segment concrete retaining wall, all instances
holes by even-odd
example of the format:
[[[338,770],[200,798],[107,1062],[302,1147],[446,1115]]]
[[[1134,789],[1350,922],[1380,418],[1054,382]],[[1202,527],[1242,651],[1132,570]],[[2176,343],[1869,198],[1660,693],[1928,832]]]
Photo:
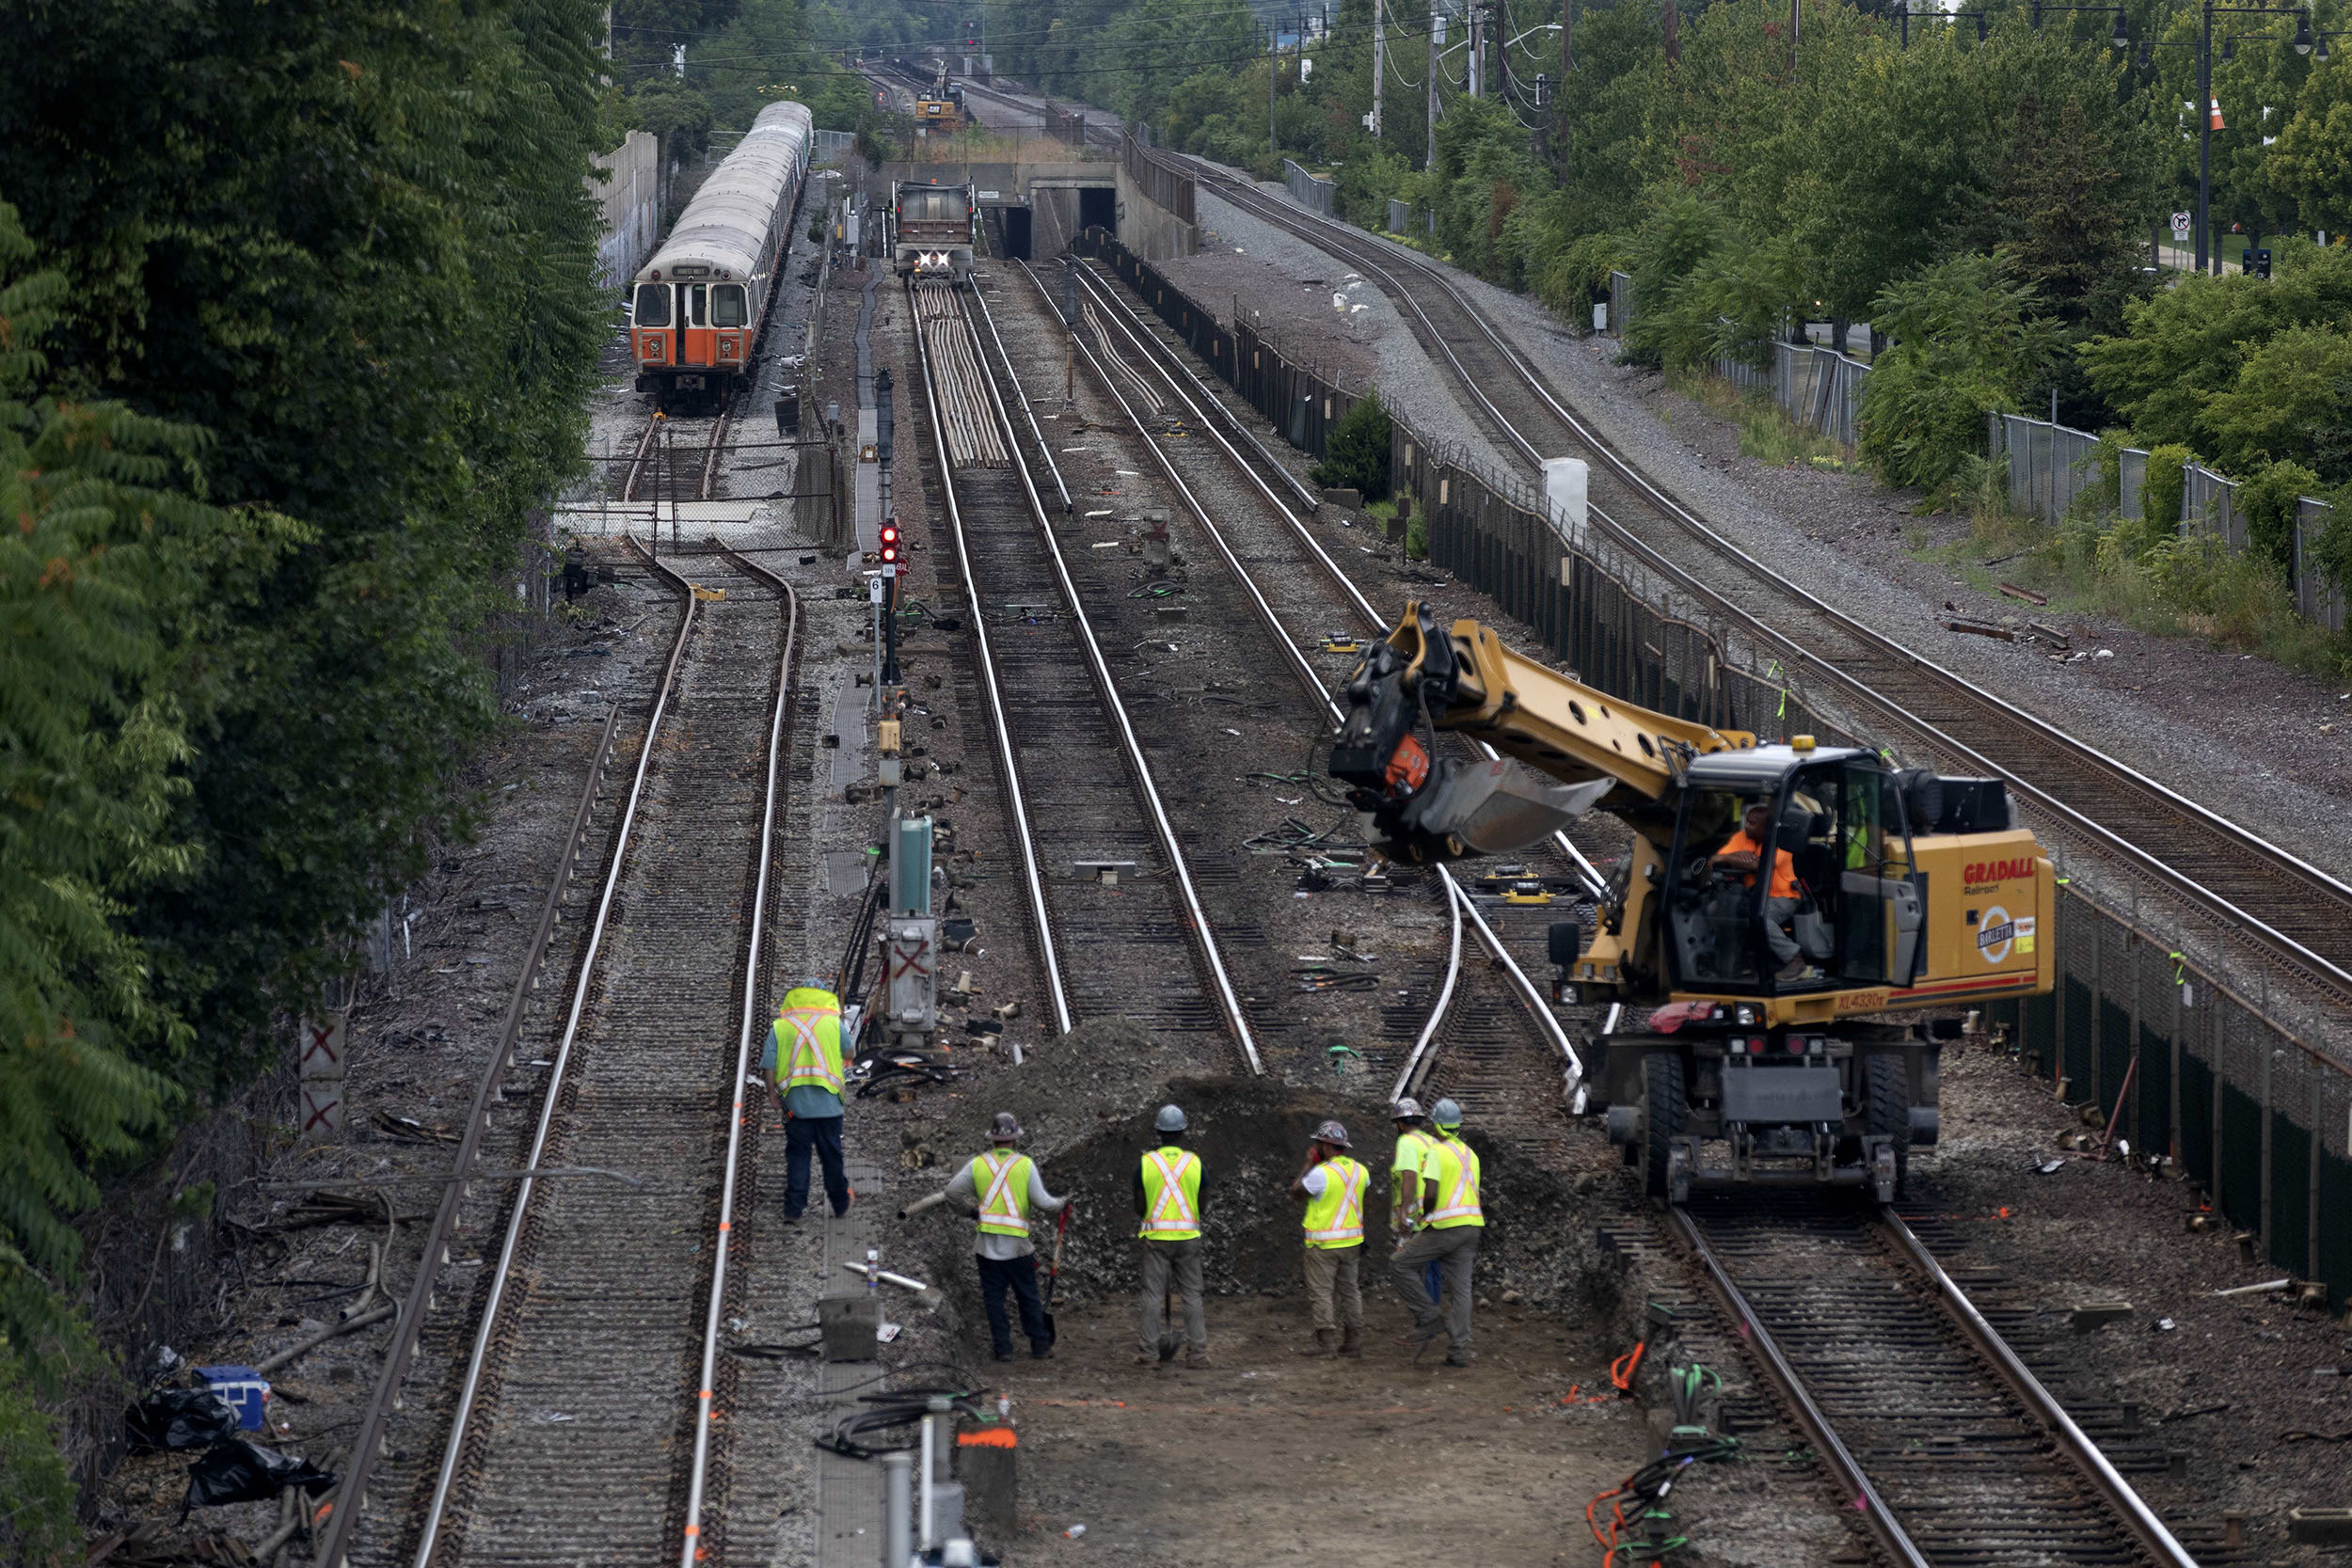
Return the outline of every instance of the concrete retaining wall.
[[[1196,254],[1199,249],[1199,228],[1152,201],[1122,166],[1117,173],[1118,212],[1117,235],[1119,242],[1142,259],[1154,261]]]
[[[607,288],[621,288],[653,250],[661,224],[659,139],[648,132],[629,132],[621,147],[610,153],[591,156],[592,166],[608,172],[609,177],[590,176],[587,182],[599,202],[601,228],[599,246],[599,279]]]

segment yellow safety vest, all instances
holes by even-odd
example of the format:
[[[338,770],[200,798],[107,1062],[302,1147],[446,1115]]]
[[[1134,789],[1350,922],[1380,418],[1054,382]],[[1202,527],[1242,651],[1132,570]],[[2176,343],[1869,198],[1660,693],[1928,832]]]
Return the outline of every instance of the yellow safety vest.
[[[1410,1173],[1408,1180],[1405,1183],[1398,1218],[1417,1212],[1421,1204],[1421,1170],[1437,1140],[1424,1131],[1415,1129],[1400,1135],[1397,1140],[1391,1164],[1391,1176],[1400,1171]]]
[[[1363,1196],[1368,1178],[1365,1167],[1351,1158],[1340,1155],[1322,1164],[1327,1177],[1322,1194],[1311,1198],[1304,1217],[1305,1244],[1311,1248],[1335,1249],[1359,1245],[1364,1239]]]
[[[1199,1155],[1173,1146],[1164,1146],[1142,1156],[1141,1175],[1145,1189],[1145,1216],[1138,1236],[1148,1240],[1174,1241],[1198,1238],[1200,1234],[1198,1198],[1202,1167]]]
[[[973,1162],[975,1185],[980,1196],[977,1230],[986,1234],[1026,1236],[1029,1230],[1027,1214],[1030,1159],[1008,1149],[995,1149],[977,1157]]]
[[[1431,1152],[1438,1192],[1438,1206],[1425,1216],[1425,1224],[1433,1229],[1485,1225],[1480,1203],[1480,1161],[1475,1151],[1455,1136],[1443,1136],[1435,1143]]]
[[[840,1003],[833,993],[813,988],[796,988],[789,992],[772,1028],[779,1080],[786,1089],[805,1085],[820,1086],[839,1096],[845,1082],[840,1045]]]

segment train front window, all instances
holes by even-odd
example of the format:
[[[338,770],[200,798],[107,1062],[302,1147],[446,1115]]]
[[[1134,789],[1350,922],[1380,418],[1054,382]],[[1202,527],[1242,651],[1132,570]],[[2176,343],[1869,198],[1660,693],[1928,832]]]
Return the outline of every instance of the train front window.
[[[695,284],[687,289],[686,325],[691,327],[704,327],[708,325],[707,312],[709,286],[705,284]]]
[[[716,288],[712,305],[714,325],[721,328],[739,328],[746,325],[746,305],[744,290],[741,285],[721,285]]]
[[[1666,909],[1676,981],[1683,987],[1745,990],[1760,989],[1763,977],[1758,923],[1766,883],[1760,877],[1739,875],[1717,863],[1717,857],[1735,847],[1752,808],[1762,807],[1769,817],[1771,795],[1710,787],[1693,790],[1686,798],[1666,892]]]
[[[668,327],[671,322],[670,285],[655,283],[642,283],[637,287],[633,315],[634,324],[639,327],[653,328]]]

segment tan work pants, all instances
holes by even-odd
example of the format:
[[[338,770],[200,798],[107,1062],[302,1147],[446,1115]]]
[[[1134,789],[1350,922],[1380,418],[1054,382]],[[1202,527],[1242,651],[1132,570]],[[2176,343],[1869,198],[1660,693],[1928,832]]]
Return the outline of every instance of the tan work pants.
[[[1304,1248],[1304,1274],[1314,1327],[1318,1330],[1333,1329],[1343,1325],[1360,1330],[1364,1323],[1359,1280],[1363,1245],[1359,1243],[1342,1248]]]

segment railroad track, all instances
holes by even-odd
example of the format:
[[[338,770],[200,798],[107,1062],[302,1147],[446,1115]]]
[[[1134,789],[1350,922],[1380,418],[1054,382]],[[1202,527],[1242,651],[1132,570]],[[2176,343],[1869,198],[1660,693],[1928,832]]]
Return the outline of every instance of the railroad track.
[[[759,1118],[743,1115],[764,1024],[766,924],[799,604],[781,578],[738,556],[701,557],[691,584],[671,565],[645,561],[681,594],[681,623],[658,689],[555,1038],[508,1036],[477,1097],[478,1123],[503,1092],[536,1101],[536,1126],[503,1217],[501,1241],[471,1291],[479,1316],[435,1453],[383,1457],[382,1432],[398,1402],[404,1321],[320,1560],[380,1562],[695,1560],[724,1544],[717,1528],[729,1477],[720,1334],[740,1260]],[[378,1498],[405,1492],[414,1514],[366,1516],[358,1505],[372,1485]],[[452,1232],[437,1230],[418,1287],[447,1276]],[[537,1050],[546,1076],[516,1090],[517,1057]],[[557,877],[547,924],[555,924],[566,879]]]
[[[659,412],[649,417],[623,473],[619,500],[626,502],[680,499],[707,500],[717,499],[722,478],[721,461],[736,401],[732,393],[723,395],[716,414],[674,419]],[[692,496],[681,495],[684,464],[691,463]],[[682,444],[691,451],[699,441],[700,456],[683,460],[674,448]]]
[[[1813,1212],[1769,1194],[1754,1218],[1743,1218],[1752,1194],[1718,1202],[1696,1220],[1674,1217],[1724,1307],[1721,1323],[1700,1322],[1705,1300],[1679,1297],[1684,1349],[1718,1358],[1752,1354],[1849,1497],[1877,1496],[1867,1514],[1890,1560],[1904,1564],[2187,1563],[2188,1557],[2034,1374],[1899,1219]],[[1449,953],[1390,1015],[1391,1031],[1428,1011],[1391,1093],[1455,1097],[1476,1124],[1551,1168],[1560,1168],[1569,1134],[1559,1107],[1560,1060],[1494,968],[1462,961],[1482,923],[1496,930],[1498,950],[1525,945],[1552,916],[1549,910],[1490,905],[1449,886]],[[1216,427],[1232,459],[1277,493],[1287,471],[1253,437],[1108,283],[1087,273],[1095,300],[1122,309],[1135,349],[1160,364],[1201,425]],[[2101,1436],[2122,1440],[2127,1467],[2162,1468],[2164,1458],[2110,1421]],[[1735,1418],[1750,1433],[1772,1423],[1772,1406],[1744,1394],[1734,1402]]]
[[[1249,549],[1261,577],[1289,589],[1286,605],[1263,608],[1262,616],[1334,724],[1342,714],[1295,649],[1329,624],[1334,598],[1342,620],[1371,636],[1385,633],[1388,624],[1352,576],[1306,524],[1321,499],[1294,476],[1150,326],[1120,290],[1090,268],[1079,272],[1088,322],[1106,355],[1120,355],[1121,375],[1155,375],[1164,392],[1161,402],[1197,436],[1185,460],[1161,452],[1162,461],[1198,475],[1201,467],[1221,465],[1252,492],[1264,522]],[[1543,1092],[1531,1102],[1524,1091],[1547,1075],[1519,1072],[1516,1088],[1479,1100],[1479,1109],[1524,1111],[1576,1099],[1584,1065],[1516,953],[1543,954],[1550,913],[1544,911],[1539,924],[1472,898],[1447,868],[1438,867],[1434,878],[1454,931],[1450,960],[1434,982],[1428,1023],[1421,1031],[1391,1097],[1418,1092],[1420,1060],[1430,1053],[1434,1030],[1462,1040],[1474,1034],[1494,1051],[1505,1051],[1509,1032],[1494,1021],[1516,1013],[1547,1048],[1550,1062]],[[1555,834],[1549,847],[1563,870],[1597,894],[1603,879],[1565,834]],[[1549,1143],[1558,1136],[1558,1117],[1535,1111],[1528,1124],[1530,1143]],[[1473,746],[1466,737],[1448,734],[1440,744],[1468,752]],[[1491,960],[1463,970],[1465,945]],[[1491,760],[1497,753],[1480,743],[1476,752]],[[1025,265],[1041,296],[1049,293]]]
[[[1885,740],[1904,740],[1915,753],[1939,757],[1947,770],[1998,776],[2047,824],[2141,883],[2216,920],[2222,938],[2334,1005],[2352,1002],[2352,887],[1937,664],[1797,585],[1716,531],[1578,417],[1453,280],[1419,254],[1272,199],[1195,160],[1196,176],[1225,199],[1357,266],[1384,289],[1435,358],[1451,371],[1500,449],[1531,463],[1581,451],[1594,458],[1591,493],[1596,531],[1678,592],[1730,621],[1761,648],[1840,695]]]
[[[911,291],[944,293],[961,329],[959,351],[945,354],[935,333],[920,333],[923,387],[947,522],[972,612],[980,677],[1053,1008],[1062,1030],[1080,1018],[1131,1017],[1156,1032],[1230,1035],[1250,1072],[1262,1071],[1258,1021],[1242,1003],[1206,900],[1098,631],[1107,585],[1076,581],[1025,455],[1000,468],[958,463],[949,409],[984,406],[1009,451],[1020,448],[1010,410],[1026,403],[1009,364],[984,345],[963,293],[946,285],[914,284]]]
[[[2060,1405],[1894,1210],[1831,1209],[1792,1195],[1743,1194],[1708,1197],[1672,1212],[1678,1237],[1699,1261],[1709,1286],[1891,1560],[1906,1568],[1965,1563],[1995,1568],[2154,1563],[2166,1568],[2194,1568],[2197,1560],[2124,1478],[2117,1461]],[[2145,1440],[2116,1434],[2123,1464],[2161,1469],[2164,1460]],[[2236,1553],[2206,1551],[2206,1564],[2233,1560]]]

